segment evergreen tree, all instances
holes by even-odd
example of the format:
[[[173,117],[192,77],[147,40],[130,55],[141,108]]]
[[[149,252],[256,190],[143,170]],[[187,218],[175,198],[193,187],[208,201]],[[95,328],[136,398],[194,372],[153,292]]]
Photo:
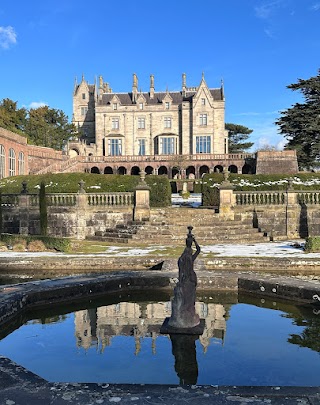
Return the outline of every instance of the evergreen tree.
[[[61,150],[65,142],[71,137],[77,136],[77,132],[75,126],[69,123],[67,117],[62,110],[54,109],[44,106],[34,109],[28,110],[24,108],[19,109],[16,102],[9,99],[3,99],[0,103],[0,127],[4,128],[13,132],[26,136],[29,142],[36,145],[50,147],[59,150]]]
[[[297,83],[286,86],[293,91],[300,91],[304,98],[304,103],[296,103],[290,108],[282,112],[280,118],[275,122],[280,128],[280,132],[288,141],[285,149],[295,149],[297,153],[299,168],[310,168],[313,166],[319,166],[320,160],[320,69],[318,75],[305,80],[299,79]]]
[[[27,111],[25,108],[17,109],[17,103],[7,98],[0,101],[0,127],[4,128],[13,132],[25,135],[24,133],[27,117]]]
[[[225,129],[229,131],[229,153],[241,153],[245,151],[253,146],[253,142],[246,142],[253,130],[241,125],[229,123],[225,123]]]
[[[29,110],[29,115],[26,126],[26,131],[28,138],[33,143],[36,145],[47,146],[59,150],[61,150],[65,142],[71,137],[75,135],[76,131],[74,125],[69,123],[67,117],[62,110],[51,109],[47,106]]]

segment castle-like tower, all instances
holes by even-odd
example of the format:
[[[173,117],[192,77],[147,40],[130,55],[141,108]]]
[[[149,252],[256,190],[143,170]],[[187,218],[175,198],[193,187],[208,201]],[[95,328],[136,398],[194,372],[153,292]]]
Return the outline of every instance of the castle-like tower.
[[[208,88],[203,74],[198,87],[187,87],[185,74],[182,75],[182,86],[181,91],[169,91],[157,92],[155,89],[154,76],[150,74],[150,87],[148,92],[139,91],[137,74],[133,74],[132,91],[125,93],[115,93],[100,75],[98,83],[88,85],[83,76],[80,84],[75,83],[73,95],[73,122],[81,133],[81,137],[78,143],[74,142],[70,144],[69,154],[102,157],[131,156],[178,155],[203,154],[228,154],[228,135],[225,129],[225,103],[223,85],[219,88]]]

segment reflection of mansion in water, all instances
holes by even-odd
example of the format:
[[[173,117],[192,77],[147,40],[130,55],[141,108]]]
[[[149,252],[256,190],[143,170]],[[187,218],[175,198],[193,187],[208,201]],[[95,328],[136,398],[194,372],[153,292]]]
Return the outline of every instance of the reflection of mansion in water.
[[[156,348],[156,339],[159,335],[160,328],[165,318],[171,316],[171,302],[147,303],[120,302],[120,303],[75,312],[75,333],[77,342],[77,346],[86,349],[95,346],[102,351],[111,344],[112,337],[121,335],[126,336],[135,336],[136,355],[140,350],[140,339],[146,337],[152,337],[152,350],[155,354]],[[224,306],[219,304],[196,302],[196,310],[200,317],[205,319],[205,326],[204,333],[199,338],[204,351],[206,351],[210,343],[210,338],[215,338],[223,340],[226,329],[225,310]]]

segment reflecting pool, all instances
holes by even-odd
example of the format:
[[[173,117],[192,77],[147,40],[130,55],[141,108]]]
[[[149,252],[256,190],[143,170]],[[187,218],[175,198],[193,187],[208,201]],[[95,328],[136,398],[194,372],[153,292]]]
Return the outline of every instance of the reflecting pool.
[[[48,309],[29,312],[7,331],[0,331],[0,353],[51,382],[93,382],[116,383],[173,384],[241,385],[320,386],[320,310],[316,308],[239,295],[235,293],[198,292],[196,308],[201,318],[205,319],[205,333],[198,337],[178,335],[160,335],[159,330],[163,321],[171,312],[170,296],[162,292],[153,292],[151,296],[140,293],[131,293],[127,295],[109,295],[105,298],[93,301],[83,301],[68,307],[58,306]]]

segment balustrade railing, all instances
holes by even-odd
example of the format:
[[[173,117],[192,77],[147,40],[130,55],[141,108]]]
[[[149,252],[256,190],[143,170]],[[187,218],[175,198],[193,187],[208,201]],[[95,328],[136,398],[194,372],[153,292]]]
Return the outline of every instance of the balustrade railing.
[[[297,202],[300,204],[320,204],[320,191],[306,192],[304,191],[300,192],[301,191],[297,192]]]
[[[15,207],[19,206],[19,194],[1,194],[1,206],[6,207]]]
[[[75,206],[77,202],[77,194],[67,193],[52,193],[48,194],[46,194],[46,198],[48,206]]]
[[[242,206],[245,205],[278,205],[285,204],[287,200],[286,199],[286,192],[284,191],[237,191],[234,192],[236,201],[236,205]]]
[[[86,194],[87,196],[88,205],[93,206],[128,206],[133,205],[134,199],[134,194],[130,192],[119,192],[117,193],[98,193],[100,194],[94,193]]]

